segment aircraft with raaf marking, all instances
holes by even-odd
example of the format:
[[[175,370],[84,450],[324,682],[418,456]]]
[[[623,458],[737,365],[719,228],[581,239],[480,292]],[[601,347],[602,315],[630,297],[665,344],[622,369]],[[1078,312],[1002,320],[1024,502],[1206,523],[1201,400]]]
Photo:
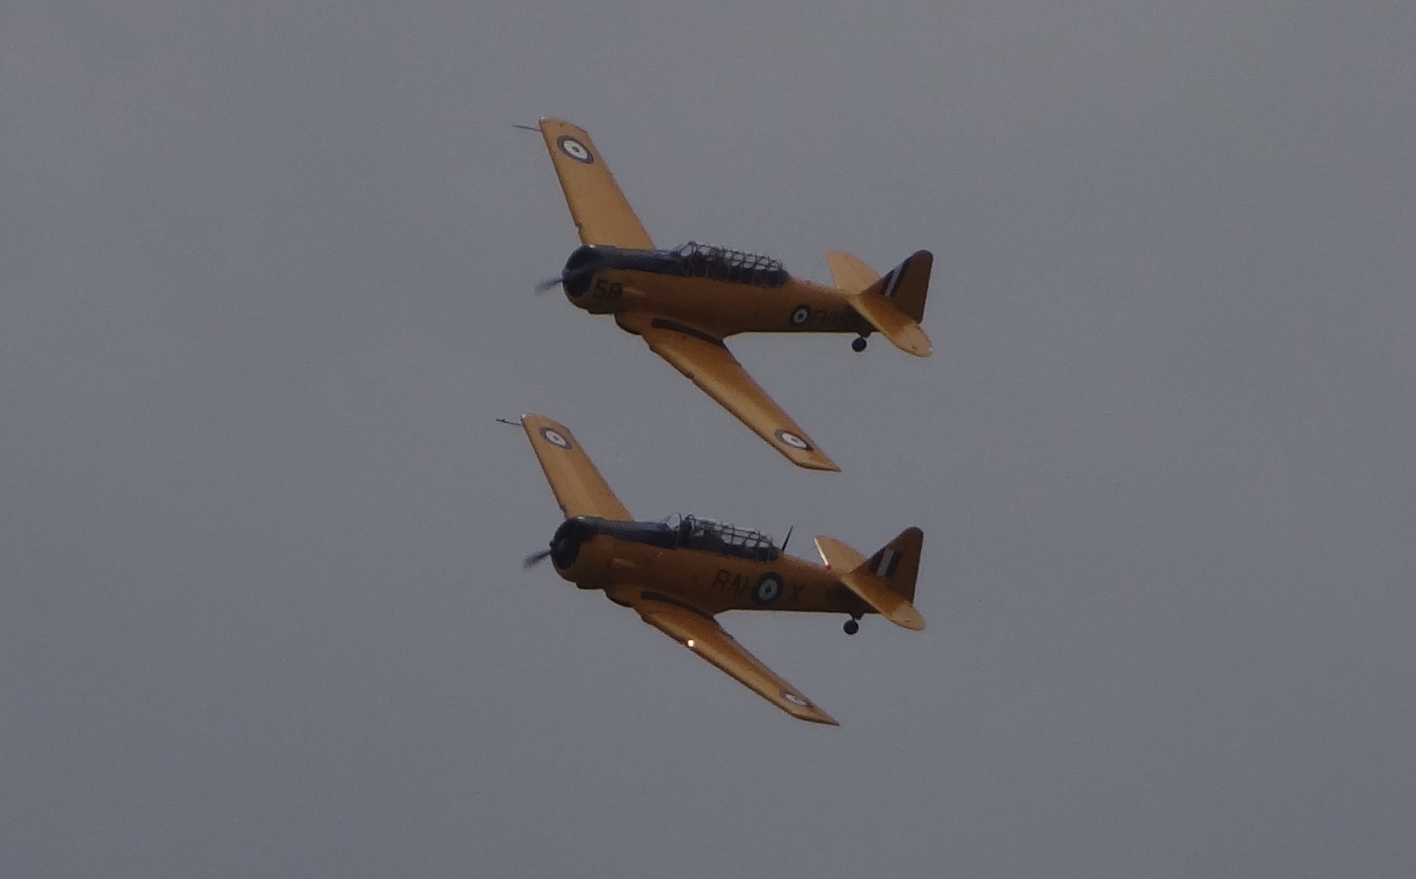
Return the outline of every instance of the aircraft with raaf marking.
[[[563,120],[543,118],[537,127],[548,149],[582,244],[568,259],[559,278],[547,282],[541,289],[560,283],[571,303],[593,314],[612,314],[620,327],[643,338],[652,351],[671,364],[792,462],[809,469],[840,469],[762,389],[727,349],[723,339],[737,333],[815,332],[856,334],[853,349],[863,351],[869,334],[878,331],[899,348],[915,356],[928,357],[932,346],[921,328],[932,261],[929,251],[919,250],[881,278],[858,258],[840,251],[828,251],[827,259],[836,287],[826,286],[791,276],[777,259],[692,242],[673,250],[658,250],[635,214],[586,131]]]
[[[567,427],[541,415],[523,415],[520,420],[565,518],[552,537],[548,549],[526,558],[527,568],[549,557],[559,575],[584,590],[602,590],[611,601],[635,610],[642,619],[796,718],[836,726],[833,718],[741,646],[713,618],[727,610],[845,613],[845,632],[855,634],[864,615],[878,613],[905,629],[922,630],[926,622],[912,605],[924,536],[919,528],[908,528],[868,559],[837,539],[821,536],[814,540],[826,566],[787,555],[765,535],[689,515],[656,521],[634,521]]]

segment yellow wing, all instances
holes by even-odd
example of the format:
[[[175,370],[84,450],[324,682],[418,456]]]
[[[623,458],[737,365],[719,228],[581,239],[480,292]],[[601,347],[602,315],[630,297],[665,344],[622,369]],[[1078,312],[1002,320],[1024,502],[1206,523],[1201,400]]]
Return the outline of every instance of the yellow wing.
[[[641,313],[622,313],[616,318],[623,327],[642,336],[652,351],[667,361],[796,465],[810,469],[839,471],[839,467],[817,448],[807,435],[766,393],[751,377],[729,351],[721,340],[693,328]]]
[[[745,649],[710,617],[664,597],[634,589],[619,589],[614,597],[626,600],[641,616],[643,620],[666,634],[789,714],[802,720],[831,725],[839,725],[831,716],[816,706],[802,693],[775,673]]]
[[[529,414],[521,416],[521,421],[559,505],[566,517],[585,515],[615,520],[628,520],[632,518],[567,428],[544,416]]]
[[[584,130],[570,123],[555,118],[542,118],[539,125],[582,243],[638,249],[654,249],[652,241],[622,193],[608,167]]]

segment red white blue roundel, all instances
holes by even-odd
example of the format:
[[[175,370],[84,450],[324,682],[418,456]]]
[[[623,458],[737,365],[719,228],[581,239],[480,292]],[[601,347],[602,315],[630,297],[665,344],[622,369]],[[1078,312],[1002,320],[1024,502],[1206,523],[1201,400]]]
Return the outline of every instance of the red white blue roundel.
[[[572,448],[572,444],[569,439],[557,431],[549,427],[542,427],[539,432],[547,442],[562,449],[568,450]]]
[[[803,451],[810,451],[814,448],[806,440],[794,433],[781,429],[777,429],[774,434],[779,441],[788,446]]]
[[[563,153],[576,161],[586,164],[594,163],[594,157],[588,148],[573,136],[563,135],[557,139],[557,146]]]
[[[767,606],[777,602],[784,590],[784,584],[782,578],[774,572],[769,572],[762,575],[755,585],[752,593],[754,602],[761,606]]]

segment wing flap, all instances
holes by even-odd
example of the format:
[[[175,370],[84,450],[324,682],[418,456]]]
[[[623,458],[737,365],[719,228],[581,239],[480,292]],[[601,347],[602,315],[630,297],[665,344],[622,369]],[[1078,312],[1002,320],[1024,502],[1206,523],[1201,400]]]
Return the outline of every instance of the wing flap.
[[[667,635],[784,711],[801,720],[837,726],[836,721],[745,649],[710,617],[664,597],[656,598],[653,593],[640,592],[628,600],[644,621]]]
[[[545,416],[526,414],[521,417],[521,422],[558,503],[567,518],[581,515],[626,521],[632,518],[567,428]]]
[[[653,352],[663,358],[778,451],[799,466],[809,469],[836,471],[840,469],[766,393],[751,377],[719,339],[690,327],[640,313],[622,313],[616,318],[625,328],[642,336]]]
[[[638,249],[653,249],[653,242],[621,191],[608,167],[586,132],[577,126],[559,119],[542,118],[539,126],[582,243]]]

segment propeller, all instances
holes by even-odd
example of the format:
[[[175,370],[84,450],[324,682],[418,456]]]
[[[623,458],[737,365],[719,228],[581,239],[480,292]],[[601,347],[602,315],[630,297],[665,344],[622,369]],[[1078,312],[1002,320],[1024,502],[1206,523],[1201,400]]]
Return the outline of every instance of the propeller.
[[[528,556],[524,559],[523,564],[524,569],[529,569],[536,566],[550,556],[552,550],[548,548]]]
[[[542,293],[558,285],[576,286],[588,283],[587,276],[592,276],[597,269],[593,261],[582,261],[578,266],[564,268],[560,275],[542,280],[535,287],[536,293]],[[572,255],[572,260],[576,259]]]

